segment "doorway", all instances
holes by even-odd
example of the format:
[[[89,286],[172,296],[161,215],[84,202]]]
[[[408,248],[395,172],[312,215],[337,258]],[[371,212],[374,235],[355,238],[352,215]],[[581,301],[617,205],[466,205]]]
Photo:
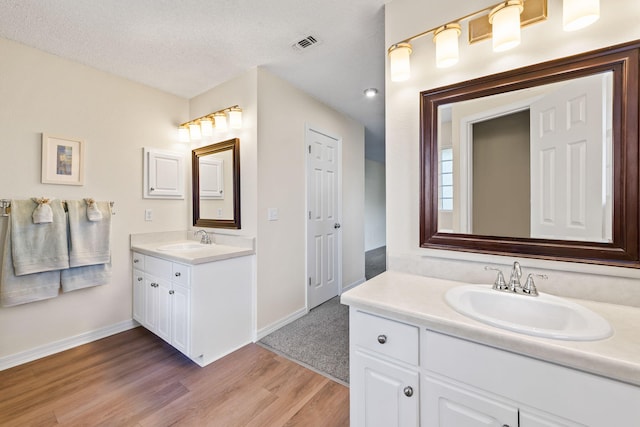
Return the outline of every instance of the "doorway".
[[[341,291],[342,273],[342,263],[341,214],[342,207],[341,198],[341,169],[342,139],[308,126],[305,133],[305,142],[307,154],[307,309],[311,309],[338,295]]]

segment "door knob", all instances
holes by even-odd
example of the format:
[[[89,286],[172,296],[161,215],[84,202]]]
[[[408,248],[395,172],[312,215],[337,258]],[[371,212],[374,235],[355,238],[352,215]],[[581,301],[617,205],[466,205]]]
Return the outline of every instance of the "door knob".
[[[334,225],[334,229],[338,229],[341,228],[341,224],[339,223],[335,223]]]

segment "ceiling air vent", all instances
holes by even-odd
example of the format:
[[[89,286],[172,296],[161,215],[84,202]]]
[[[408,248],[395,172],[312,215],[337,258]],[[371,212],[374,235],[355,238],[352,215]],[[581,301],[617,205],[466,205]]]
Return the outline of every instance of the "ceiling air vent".
[[[310,47],[319,43],[319,40],[315,37],[310,35],[294,43],[292,46],[295,50],[300,51],[310,48]]]

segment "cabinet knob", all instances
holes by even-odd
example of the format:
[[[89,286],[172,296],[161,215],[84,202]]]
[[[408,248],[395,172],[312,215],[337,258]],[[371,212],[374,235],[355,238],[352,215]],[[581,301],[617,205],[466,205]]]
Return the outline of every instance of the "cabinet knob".
[[[413,388],[410,386],[408,386],[403,389],[403,391],[405,396],[409,397],[413,396]]]
[[[174,290],[169,290],[169,294],[172,295],[174,294]]]
[[[139,282],[143,280],[143,278],[142,277],[138,277],[137,279]]]
[[[387,336],[385,335],[379,335],[377,338],[378,342],[381,344],[385,344],[387,341]]]
[[[154,287],[158,287],[158,284],[156,283],[151,283],[150,286],[156,288]]]
[[[180,272],[176,272],[175,275],[176,277],[180,277],[181,275],[181,273]]]
[[[135,259],[134,258],[133,263],[138,263],[139,261],[139,259]]]
[[[153,191],[155,191],[155,189],[156,188],[152,187],[148,190]]]

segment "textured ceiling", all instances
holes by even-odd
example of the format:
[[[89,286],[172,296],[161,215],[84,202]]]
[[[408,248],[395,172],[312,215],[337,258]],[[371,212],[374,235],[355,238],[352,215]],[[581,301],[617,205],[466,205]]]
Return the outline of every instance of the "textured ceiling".
[[[0,36],[69,59],[187,98],[198,95],[252,67],[262,66],[322,101],[365,125],[367,158],[384,161],[384,0],[0,0]],[[297,51],[291,46],[310,34],[320,41],[308,49]],[[381,94],[375,99],[365,99],[362,91],[369,87],[377,87]]]

